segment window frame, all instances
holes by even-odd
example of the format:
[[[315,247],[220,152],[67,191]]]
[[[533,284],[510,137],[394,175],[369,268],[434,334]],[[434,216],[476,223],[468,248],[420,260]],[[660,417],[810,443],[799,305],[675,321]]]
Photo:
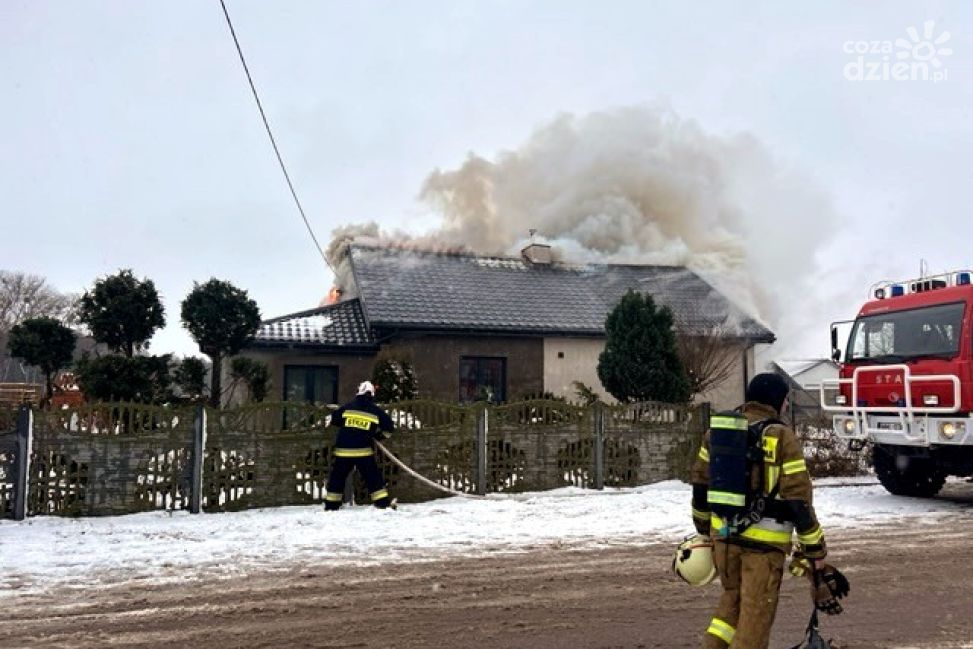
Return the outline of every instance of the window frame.
[[[313,372],[308,372],[308,370],[332,370],[334,375],[333,388],[330,400],[326,401],[324,405],[337,403],[339,387],[340,366],[336,365],[292,364],[283,364],[282,401],[288,401],[288,388],[290,384],[288,377],[289,371],[294,370],[303,370],[308,373],[305,376],[304,395],[302,402],[315,404],[316,402],[308,396],[313,396],[314,392],[314,382],[308,380],[308,377],[314,376]]]
[[[503,356],[471,355],[460,355],[457,369],[458,377],[458,391],[457,395],[460,403],[471,403],[476,402],[475,398],[471,400],[465,400],[463,396],[463,368],[464,362],[475,361],[475,372],[477,383],[477,391],[486,384],[479,384],[479,380],[482,375],[482,369],[481,362],[486,361],[499,361],[500,365],[500,395],[494,395],[493,403],[502,403],[506,402],[508,389],[507,357]]]

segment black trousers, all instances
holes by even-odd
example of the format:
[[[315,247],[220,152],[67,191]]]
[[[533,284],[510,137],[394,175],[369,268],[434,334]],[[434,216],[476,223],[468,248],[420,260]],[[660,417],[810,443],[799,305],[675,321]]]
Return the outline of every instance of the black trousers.
[[[327,480],[325,508],[329,510],[338,510],[342,503],[345,484],[352,469],[357,469],[365,481],[372,502],[376,507],[385,508],[389,506],[391,501],[383,475],[377,465],[374,455],[360,457],[335,457]]]

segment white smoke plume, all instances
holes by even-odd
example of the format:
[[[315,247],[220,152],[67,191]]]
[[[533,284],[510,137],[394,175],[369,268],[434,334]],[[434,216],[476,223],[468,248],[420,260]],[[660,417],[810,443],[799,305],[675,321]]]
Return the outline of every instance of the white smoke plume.
[[[354,243],[365,245],[393,247],[445,253],[474,252],[474,248],[468,246],[447,244],[437,232],[417,236],[399,231],[390,232],[382,231],[379,225],[373,221],[365,223],[341,226],[332,230],[332,238],[326,249],[325,253],[335,272],[335,286],[330,293],[321,300],[321,307],[336,299],[347,299],[358,295],[352,276],[347,253],[350,245]],[[339,295],[332,295],[335,289],[339,291]]]
[[[799,335],[805,314],[786,308],[783,296],[810,295],[817,270],[815,255],[826,242],[837,220],[826,195],[807,177],[774,157],[751,135],[716,136],[703,131],[694,121],[683,119],[668,110],[649,107],[632,107],[580,116],[562,115],[539,129],[516,150],[503,152],[491,159],[472,153],[456,170],[434,170],[425,181],[420,196],[442,216],[442,226],[416,242],[467,248],[482,253],[517,253],[529,240],[527,228],[537,229],[537,240],[554,245],[562,259],[570,261],[684,265],[706,277],[750,313],[770,326],[787,348],[789,339]],[[402,235],[385,235],[372,223],[358,233],[376,239],[404,242]],[[345,227],[338,235],[346,241],[356,231]],[[802,309],[815,308],[805,298]]]

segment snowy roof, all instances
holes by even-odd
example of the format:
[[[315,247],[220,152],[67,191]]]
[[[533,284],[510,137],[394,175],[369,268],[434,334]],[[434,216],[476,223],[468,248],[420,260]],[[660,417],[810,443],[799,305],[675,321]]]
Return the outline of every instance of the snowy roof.
[[[829,359],[806,359],[804,360],[784,360],[776,361],[775,364],[785,373],[791,377],[795,378],[804,373],[822,364],[827,364],[837,368],[837,364]]]
[[[694,272],[678,266],[588,264],[533,264],[521,258],[497,257],[372,247],[356,244],[351,247],[350,259],[356,285],[370,325],[377,328],[457,330],[574,335],[603,335],[606,315],[629,289],[645,292],[672,309],[679,329],[688,333],[702,333],[723,326],[729,336],[749,338],[759,342],[772,342],[775,334],[749,316]]]
[[[283,316],[263,322],[254,340],[254,346],[298,345],[331,346],[365,348],[374,348],[375,343],[367,327],[359,299],[352,299],[335,304]]]

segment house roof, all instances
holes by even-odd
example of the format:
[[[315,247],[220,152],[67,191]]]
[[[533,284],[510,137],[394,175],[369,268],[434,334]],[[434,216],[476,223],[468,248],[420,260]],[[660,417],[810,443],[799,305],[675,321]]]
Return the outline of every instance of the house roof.
[[[360,300],[352,299],[335,304],[291,314],[265,321],[261,325],[252,344],[256,346],[319,346],[323,345],[353,348],[372,348],[376,346],[363,314]]]
[[[355,244],[349,252],[352,271],[368,324],[378,328],[456,330],[573,335],[604,335],[605,317],[629,289],[645,292],[672,309],[678,328],[691,334],[711,331],[715,327],[724,327],[728,337],[750,338],[759,342],[773,342],[774,335],[692,271],[683,267],[643,265],[606,265],[533,264],[520,258],[497,257],[373,247]]]
[[[800,375],[823,364],[829,365],[835,369],[838,367],[837,363],[829,359],[805,359],[803,360],[781,360],[774,363],[779,369],[791,377],[796,378]]]
[[[816,376],[812,371],[817,368],[824,367],[830,368],[833,373],[831,377],[836,378],[838,373],[839,365],[830,359],[807,359],[805,360],[780,360],[771,363],[773,369],[778,373],[784,376],[793,389],[797,389],[807,392],[812,396],[805,398],[806,403],[799,405],[814,405],[818,403],[817,391],[820,385],[820,375]]]

